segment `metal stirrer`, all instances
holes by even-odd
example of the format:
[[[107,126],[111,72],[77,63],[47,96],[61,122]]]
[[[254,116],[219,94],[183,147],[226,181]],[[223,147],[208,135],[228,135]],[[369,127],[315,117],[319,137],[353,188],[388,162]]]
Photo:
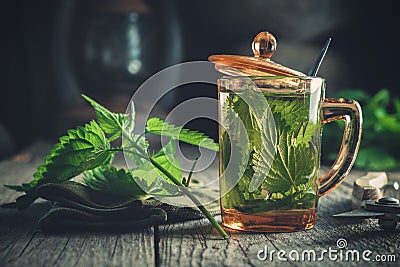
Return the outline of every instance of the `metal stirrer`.
[[[330,39],[329,37],[321,51],[320,55],[319,56],[316,60],[314,66],[308,71],[307,75],[310,76],[316,76],[318,72],[320,66],[322,62],[329,47],[331,41],[331,37]]]

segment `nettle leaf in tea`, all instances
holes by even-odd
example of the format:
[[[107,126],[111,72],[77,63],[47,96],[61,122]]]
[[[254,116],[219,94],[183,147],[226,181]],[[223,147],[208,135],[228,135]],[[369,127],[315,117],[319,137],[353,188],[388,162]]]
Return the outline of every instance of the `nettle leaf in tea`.
[[[303,144],[294,144],[295,136],[289,132],[290,130],[284,128],[278,132],[279,137],[276,151],[276,155],[272,165],[269,171],[266,175],[263,185],[266,190],[273,193],[284,193],[288,191],[292,188],[296,189],[297,187],[306,183],[309,179],[308,174],[310,174],[314,164],[311,153],[308,146]],[[254,167],[256,173],[263,173],[262,164],[259,164]]]
[[[320,159],[312,139],[318,136],[320,126],[309,120],[309,96],[294,98],[284,97],[280,98],[264,95],[272,112],[273,118],[265,116],[258,120],[255,111],[259,105],[249,106],[248,101],[243,101],[242,92],[230,92],[227,96],[222,108],[223,116],[228,121],[226,125],[232,125],[229,131],[233,133],[236,126],[229,119],[235,117],[227,111],[230,109],[241,119],[247,131],[249,142],[250,159],[245,165],[245,170],[240,176],[236,185],[222,197],[222,203],[225,208],[232,208],[239,211],[256,213],[276,210],[307,209],[315,206],[317,195],[315,182],[316,172],[316,163]],[[232,149],[240,149],[240,144],[235,143],[235,134],[229,140],[227,132],[223,131],[221,137],[222,168],[225,169],[229,160],[229,152],[226,147],[232,147]],[[254,181],[261,181],[255,188]],[[271,127],[275,127],[276,132],[271,131]],[[227,175],[232,175],[232,167]],[[274,151],[270,151],[272,142]],[[274,125],[269,124],[273,119]]]

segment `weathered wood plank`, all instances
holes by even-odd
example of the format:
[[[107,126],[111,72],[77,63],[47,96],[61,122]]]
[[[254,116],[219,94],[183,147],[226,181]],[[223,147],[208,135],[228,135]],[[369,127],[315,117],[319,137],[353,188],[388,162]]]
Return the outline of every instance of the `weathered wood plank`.
[[[170,226],[160,227],[160,260],[163,266],[236,266],[295,265],[313,266],[317,265],[332,266],[342,265],[351,266],[357,266],[361,263],[368,263],[362,260],[358,261],[332,260],[326,254],[323,261],[305,261],[299,262],[294,260],[285,262],[279,261],[275,252],[274,261],[260,261],[257,257],[257,253],[266,247],[268,252],[284,250],[288,253],[292,250],[300,251],[300,259],[303,250],[314,250],[317,254],[317,260],[324,249],[338,249],[336,240],[343,238],[347,240],[349,250],[358,249],[361,258],[363,250],[372,250],[371,260],[377,254],[392,254],[400,261],[400,232],[388,233],[379,229],[376,221],[370,220],[352,222],[335,219],[331,215],[351,209],[351,196],[352,184],[355,178],[364,175],[362,171],[353,171],[338,188],[320,199],[318,219],[316,227],[308,231],[289,233],[251,234],[230,231],[231,237],[229,241],[221,240],[207,221],[197,222],[188,222]],[[387,262],[382,265],[394,265],[397,263]],[[345,248],[342,253],[346,252]]]
[[[364,250],[371,250],[373,253],[371,259],[377,254],[394,254],[399,260],[399,240],[400,235],[399,231],[392,233],[385,232],[379,229],[375,220],[356,221],[343,221],[332,218],[333,214],[351,209],[351,204],[349,198],[352,190],[343,185],[321,199],[319,209],[318,220],[315,229],[308,231],[286,234],[267,234],[268,239],[273,242],[277,249],[281,249],[288,252],[293,249],[301,251],[305,249],[309,250],[312,249],[319,253],[324,249],[328,250],[329,248],[338,249],[337,242],[340,239],[345,239],[348,245],[347,248],[351,250],[357,250],[361,255]],[[348,266],[357,266],[361,263],[357,261],[348,261],[332,260],[326,256],[324,261],[318,263],[327,266],[345,265]],[[344,254],[347,249],[343,249]],[[314,263],[309,262],[310,266]]]
[[[187,222],[180,224],[160,227],[160,258],[161,266],[260,266],[266,264],[256,259],[258,250],[267,246],[269,250],[275,249],[274,244],[268,240],[267,236],[263,234],[240,234],[229,230],[231,236],[229,240],[224,240],[210,225],[206,220],[201,221]]]
[[[0,266],[13,266],[13,262],[17,261],[24,253],[35,237],[38,231],[37,226],[37,220],[48,210],[50,206],[42,203],[34,205],[30,210],[19,211],[0,209],[0,216],[1,220],[0,229]]]
[[[74,233],[55,236],[43,235],[47,243],[57,243],[58,246],[62,246],[62,250],[56,252],[51,259],[54,266],[134,266],[140,263],[141,266],[154,266],[154,255],[153,232],[150,228],[139,232],[118,234],[114,233]],[[48,244],[34,248],[36,251],[48,248]]]
[[[231,237],[228,241],[222,239],[206,220],[196,221],[160,227],[159,233],[149,229],[134,233],[71,233],[49,234],[40,232],[37,228],[37,221],[50,207],[47,202],[39,202],[24,211],[0,209],[0,266],[109,266],[140,266],[156,265],[155,258],[158,258],[160,266],[224,266],[307,265],[324,265],[329,266],[338,265],[355,266],[364,262],[354,262],[332,261],[327,258],[321,262],[298,262],[294,261],[282,262],[278,260],[276,254],[273,262],[257,260],[257,253],[266,247],[268,251],[314,249],[317,253],[330,247],[337,249],[336,242],[339,238],[345,238],[348,243],[348,249],[357,249],[361,252],[367,249],[373,251],[373,256],[377,254],[393,254],[400,261],[399,231],[388,233],[380,231],[375,220],[351,222],[334,219],[333,214],[351,209],[350,199],[353,180],[364,172],[353,171],[343,184],[320,200],[317,225],[314,229],[302,232],[271,234],[246,234],[230,231]],[[43,152],[50,146],[38,144],[30,153],[30,158],[27,162],[6,161],[0,162],[0,184],[9,183],[14,184],[29,181],[37,166],[42,160]],[[0,204],[14,200],[17,194],[0,186]],[[392,265],[389,263],[375,263],[375,265]],[[154,253],[157,244],[159,255]],[[208,171],[206,175],[213,176],[212,172]],[[154,243],[155,238],[161,241]]]
[[[130,233],[69,233],[49,234],[41,232],[37,226],[37,222],[50,208],[50,203],[39,200],[27,209],[20,211],[0,208],[0,266],[129,266],[155,266],[154,241],[154,234],[153,229],[146,229],[141,231]],[[46,144],[38,144],[25,153],[27,160],[11,160],[0,162],[0,184],[17,184],[31,180],[37,165],[41,163],[44,154],[50,146]],[[14,200],[18,194],[1,186],[0,191],[0,203],[6,203]]]

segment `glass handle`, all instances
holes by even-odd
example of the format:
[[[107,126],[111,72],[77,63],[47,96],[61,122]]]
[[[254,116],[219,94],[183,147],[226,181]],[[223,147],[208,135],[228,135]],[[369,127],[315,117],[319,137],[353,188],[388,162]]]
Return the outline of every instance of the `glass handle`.
[[[339,185],[349,173],[355,161],[360,144],[362,129],[362,111],[360,106],[357,101],[352,100],[339,98],[339,99],[327,98],[323,101],[322,106],[323,117],[322,124],[324,124],[338,120],[343,120],[345,123],[345,127],[342,141],[338,156],[329,170],[324,176],[319,179],[320,184],[319,191],[319,196],[322,196],[328,193]]]

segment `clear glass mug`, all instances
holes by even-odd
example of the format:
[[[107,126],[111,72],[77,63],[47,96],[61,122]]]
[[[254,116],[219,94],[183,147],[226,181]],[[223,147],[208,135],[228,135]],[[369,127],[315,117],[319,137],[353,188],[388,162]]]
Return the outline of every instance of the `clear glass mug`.
[[[326,194],[338,186],[348,174],[354,163],[360,143],[362,127],[362,115],[360,105],[355,100],[325,98],[325,80],[318,77],[252,77],[226,76],[218,79],[219,105],[220,181],[221,207],[223,225],[238,230],[260,232],[285,232],[306,230],[314,227],[316,222],[318,198]],[[320,158],[322,128],[324,124],[336,120],[344,120],[345,126],[342,143],[338,156],[331,168],[323,177],[319,178]]]

